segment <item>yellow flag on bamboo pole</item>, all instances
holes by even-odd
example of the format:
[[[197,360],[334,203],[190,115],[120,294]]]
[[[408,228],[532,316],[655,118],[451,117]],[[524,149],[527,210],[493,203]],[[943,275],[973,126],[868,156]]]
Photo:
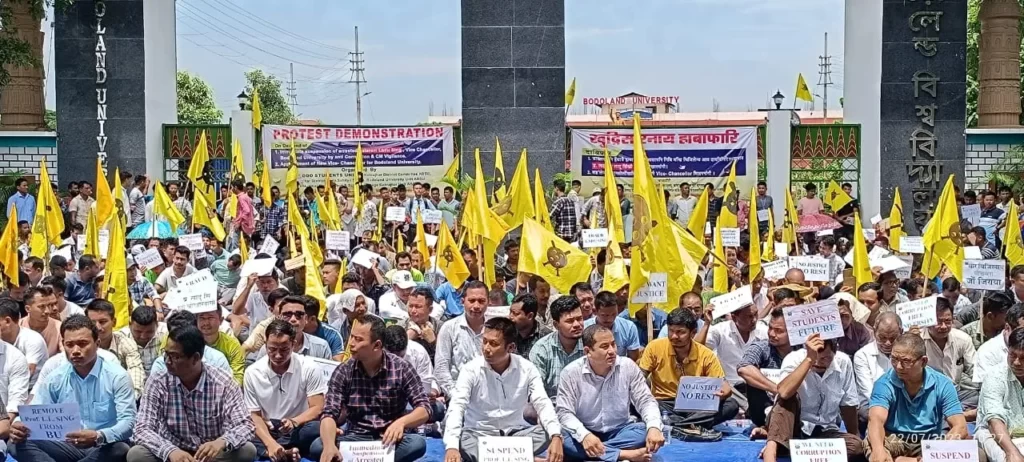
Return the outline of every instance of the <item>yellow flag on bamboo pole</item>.
[[[725,263],[726,259],[721,234],[722,225],[721,214],[716,223],[714,234],[714,258],[711,262],[713,269],[713,291],[720,293],[725,293],[729,292],[729,276],[728,269]]]
[[[802,74],[803,73],[798,73],[798,77],[795,95],[795,100],[801,100],[809,102],[813,102],[814,100],[809,88]]]
[[[889,230],[888,235],[890,248],[894,251],[901,252],[901,246],[900,242],[902,237],[906,235],[903,226],[903,207],[900,192],[898,186],[895,189],[893,202],[889,217]]]
[[[286,189],[289,195],[296,193],[298,190],[298,169],[297,156],[294,137],[290,141],[290,146],[288,167],[286,173]]]
[[[823,203],[828,206],[829,206],[833,213],[834,213],[841,209],[848,204],[853,201],[853,198],[843,190],[839,184],[834,180],[830,180],[826,189],[823,199]]]
[[[613,230],[618,234],[614,237],[620,242],[624,242],[625,238],[624,233],[624,226],[620,203],[621,199],[618,194],[613,167],[611,161],[610,154],[606,145],[604,152],[604,171],[603,175],[604,179],[605,199],[604,207],[606,212],[606,217],[608,224],[609,234]]]
[[[783,242],[792,245],[796,245],[799,249],[799,243],[798,241],[799,235],[797,231],[799,226],[799,216],[793,200],[791,191],[787,188],[785,200],[785,208],[783,228]]]
[[[589,255],[575,246],[564,241],[552,232],[547,230],[535,220],[527,219],[523,226],[523,235],[530,237],[521,241],[519,270],[528,273],[541,277],[561,293],[568,294],[575,283],[586,281],[589,277],[591,268]]]
[[[357,143],[353,175],[353,209],[356,219],[361,218],[362,214],[363,202],[364,196],[362,191],[364,183],[364,158],[361,143]],[[382,218],[378,216],[378,222],[377,233],[381,233]],[[382,203],[378,214],[383,215],[385,210]]]
[[[19,278],[19,273],[21,269],[18,250],[19,245],[18,230],[17,210],[16,206],[12,204],[10,214],[2,235],[0,235],[0,263],[3,267],[3,274],[16,285]]]
[[[527,152],[524,147],[513,175],[508,194],[493,207],[495,213],[501,216],[511,230],[520,226],[525,218],[534,216],[535,212],[534,198],[531,192],[527,162]]]
[[[553,226],[550,219],[550,210],[546,202],[544,190],[539,169],[535,169],[534,186],[534,195],[535,219],[541,224],[543,228],[553,232]]]
[[[425,229],[422,216],[421,209],[418,209],[416,216],[416,229],[415,244],[416,248],[420,253],[424,261],[429,260],[430,252],[427,242]]]
[[[506,184],[506,178],[504,170],[500,142],[496,136],[495,141],[495,147],[494,176],[492,182],[492,193],[493,191],[492,203],[496,205],[508,195]]]
[[[602,290],[615,292],[630,283],[629,274],[622,253],[620,246],[620,238],[624,232],[615,228],[615,224],[609,219],[608,228],[609,241],[605,254],[604,272],[603,279]]]
[[[87,223],[85,231],[85,248],[83,254],[102,259],[104,256],[100,247],[99,240],[99,230],[101,226],[98,222],[94,209],[90,209],[87,219]]]
[[[874,281],[869,260],[866,242],[864,236],[859,212],[855,211],[854,215],[855,227],[853,238],[854,241],[853,272],[858,288],[863,284]]]
[[[114,202],[109,183],[103,170],[101,160],[97,158],[96,165],[96,189],[95,187],[96,197],[95,206],[97,213],[97,218],[100,224],[105,224],[113,214],[114,210]]]
[[[756,203],[752,203],[749,208],[748,226],[750,227],[749,238],[749,254],[748,258],[749,266],[749,277],[750,281],[756,280],[761,271],[761,253],[762,249],[761,245]],[[751,191],[751,198],[757,197],[756,186]]]
[[[127,270],[125,247],[125,230],[120,220],[114,219],[110,227],[110,238],[107,255],[104,280],[106,299],[114,305],[116,323],[114,328],[119,329],[128,325],[131,317],[132,303],[129,292],[126,274]]]
[[[1009,206],[1007,223],[1005,235],[1003,239],[1004,247],[1004,254],[1011,267],[1024,264],[1024,241],[1022,241],[1022,235],[1019,222],[1016,218],[1020,215],[1015,201],[1011,200]]]
[[[40,185],[37,191],[36,208],[32,226],[32,236],[30,240],[30,252],[32,256],[45,257],[51,245],[59,245],[63,242],[60,236],[64,229],[64,223],[57,198],[53,190],[46,166],[46,160],[44,157],[40,162]]]
[[[206,202],[205,196],[200,194],[195,196],[195,203],[193,221],[194,224],[203,226],[210,230],[210,231],[217,240],[223,243],[226,237],[226,232],[212,205]]]
[[[251,101],[252,117],[251,123],[254,129],[259,130],[261,129],[262,121],[262,113],[258,90],[254,85]]]
[[[709,190],[705,187],[695,205],[692,213],[687,224],[687,228],[693,236],[702,242],[705,242],[704,238],[707,221],[709,205]]]
[[[761,260],[770,262],[776,260],[775,245],[775,233],[774,214],[769,208],[768,221],[768,226],[767,239],[764,248],[764,253]]]
[[[268,158],[264,156],[263,166],[260,178],[261,197],[265,207],[271,207],[272,201],[270,170],[271,166]]]
[[[964,238],[960,229],[960,217],[954,194],[953,174],[948,178],[923,239],[925,250],[921,271],[929,278],[937,276],[943,263],[959,281],[963,281],[963,264],[965,257],[965,252],[963,246]]]
[[[443,219],[441,225],[438,242],[437,242],[434,262],[436,267],[440,269],[452,286],[457,289],[461,287],[470,276],[470,272],[466,263],[461,254],[461,244],[457,245],[446,223]]]
[[[154,214],[166,218],[171,226],[172,230],[176,230],[185,222],[185,218],[173,203],[169,197],[161,183],[157,181],[154,191]]]
[[[740,193],[736,181],[736,162],[733,161],[725,187],[721,211],[719,216],[721,225],[727,228],[738,228],[738,216]]]
[[[198,142],[193,150],[193,154],[187,174],[188,179],[192,182],[194,194],[203,194],[206,198],[208,203],[216,203],[212,174],[212,164],[210,158],[206,132],[202,131]],[[101,213],[99,217],[102,221],[103,217]]]

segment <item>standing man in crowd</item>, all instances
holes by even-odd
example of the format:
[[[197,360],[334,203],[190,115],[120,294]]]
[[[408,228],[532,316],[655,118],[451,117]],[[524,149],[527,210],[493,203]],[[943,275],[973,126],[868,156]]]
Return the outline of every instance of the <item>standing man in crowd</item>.
[[[27,178],[18,178],[15,182],[16,191],[8,198],[6,213],[9,218],[12,211],[12,207],[15,207],[17,211],[17,221],[26,221],[31,225],[35,216],[36,202],[33,196],[28,194],[29,187]]]
[[[87,181],[81,181],[78,189],[79,195],[72,199],[68,207],[68,211],[74,223],[78,223],[84,227],[87,225],[89,212],[92,206],[95,202],[95,199],[91,197],[93,188],[91,183]]]
[[[559,179],[553,182],[555,198],[550,213],[550,219],[556,235],[567,242],[571,242],[575,241],[579,228],[579,218],[577,214],[576,204],[571,197],[566,196],[566,186],[564,181]]]

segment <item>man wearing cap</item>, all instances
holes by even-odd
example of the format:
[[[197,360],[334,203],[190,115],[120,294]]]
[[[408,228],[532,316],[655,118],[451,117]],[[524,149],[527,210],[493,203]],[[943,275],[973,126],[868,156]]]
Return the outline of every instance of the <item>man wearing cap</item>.
[[[412,291],[416,284],[410,271],[400,270],[393,273],[391,278],[392,290],[382,295],[379,301],[379,310],[381,317],[387,320],[392,320],[403,321],[408,318],[407,302]]]

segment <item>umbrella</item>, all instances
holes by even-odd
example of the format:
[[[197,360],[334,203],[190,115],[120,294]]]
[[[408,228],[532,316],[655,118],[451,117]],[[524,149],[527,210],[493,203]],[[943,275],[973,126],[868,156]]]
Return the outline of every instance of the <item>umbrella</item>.
[[[829,216],[821,214],[809,214],[800,217],[800,224],[797,230],[798,233],[808,233],[841,228],[843,225],[833,218]]]
[[[152,237],[163,238],[175,237],[177,233],[173,231],[169,223],[165,221],[156,221],[156,230],[153,230],[154,222],[144,222],[135,227],[126,237],[128,239],[147,239]]]

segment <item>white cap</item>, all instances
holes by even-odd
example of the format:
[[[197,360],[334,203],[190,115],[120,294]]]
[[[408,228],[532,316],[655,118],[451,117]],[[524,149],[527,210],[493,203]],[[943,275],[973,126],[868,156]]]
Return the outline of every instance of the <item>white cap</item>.
[[[412,275],[409,271],[401,270],[395,272],[392,276],[391,283],[395,285],[401,289],[409,289],[414,287],[417,285],[413,279]]]

